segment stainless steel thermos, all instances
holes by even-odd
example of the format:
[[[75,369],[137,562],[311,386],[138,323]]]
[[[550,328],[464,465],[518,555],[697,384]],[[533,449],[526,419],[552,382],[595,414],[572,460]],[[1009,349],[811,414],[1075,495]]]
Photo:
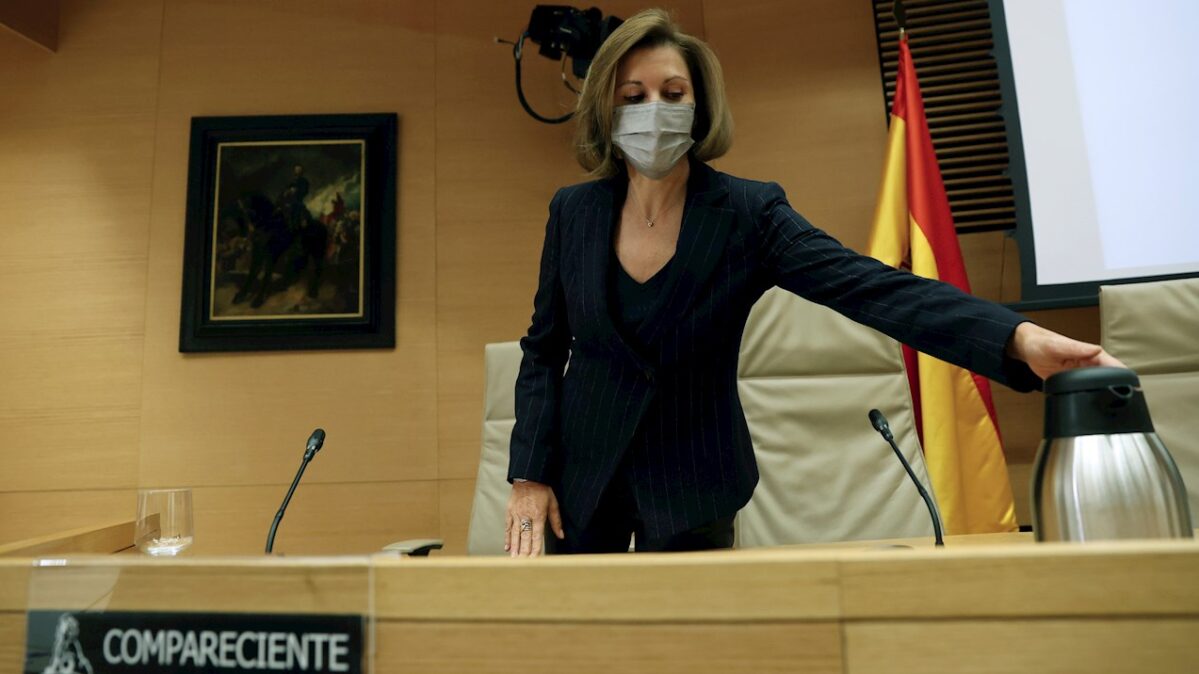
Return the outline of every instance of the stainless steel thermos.
[[[1155,432],[1137,374],[1129,369],[1101,367],[1070,370],[1049,377],[1045,383],[1046,400],[1044,437],[1035,460],[1032,484],[1032,508],[1034,533],[1038,541],[1082,541],[1143,538],[1193,538],[1186,487],[1168,451]]]

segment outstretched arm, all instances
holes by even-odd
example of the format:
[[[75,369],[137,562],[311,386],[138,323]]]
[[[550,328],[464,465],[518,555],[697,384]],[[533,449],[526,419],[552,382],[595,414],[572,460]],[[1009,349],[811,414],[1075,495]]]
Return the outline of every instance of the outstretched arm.
[[[1118,363],[1097,346],[1074,341],[1033,324],[1026,318],[1002,306],[969,295],[948,284],[897,270],[846,248],[828,234],[812,226],[790,206],[781,187],[769,183],[759,199],[758,225],[768,269],[777,285],[817,303],[826,305],[854,320],[874,328],[925,353],[983,375],[1023,392],[1040,387],[1042,378],[1063,369],[1085,365]]]

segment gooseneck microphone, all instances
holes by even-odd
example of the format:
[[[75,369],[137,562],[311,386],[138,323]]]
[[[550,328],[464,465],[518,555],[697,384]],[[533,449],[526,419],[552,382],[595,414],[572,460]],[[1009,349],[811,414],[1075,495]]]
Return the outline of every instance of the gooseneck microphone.
[[[935,503],[925,488],[915,474],[909,463],[895,442],[893,435],[886,418],[878,409],[871,409],[868,415],[873,427],[888,442],[914,484],[925,503],[929,511],[934,530],[936,546],[943,546],[942,525],[940,515]]]
[[[307,441],[305,453],[302,462],[280,507],[274,518],[269,531],[265,549],[266,554],[271,554],[277,530],[292,496],[308,464],[322,447],[325,440],[326,433],[323,429],[317,428],[312,432]]]

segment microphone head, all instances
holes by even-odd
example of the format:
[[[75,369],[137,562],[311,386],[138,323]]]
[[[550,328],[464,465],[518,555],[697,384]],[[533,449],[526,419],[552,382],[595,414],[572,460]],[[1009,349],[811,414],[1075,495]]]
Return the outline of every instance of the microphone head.
[[[882,412],[877,409],[870,409],[868,416],[874,429],[885,437],[891,437],[891,432],[888,422]]]
[[[313,431],[308,440],[306,446],[307,451],[315,452],[320,450],[325,440],[326,433],[322,428],[318,428]]]

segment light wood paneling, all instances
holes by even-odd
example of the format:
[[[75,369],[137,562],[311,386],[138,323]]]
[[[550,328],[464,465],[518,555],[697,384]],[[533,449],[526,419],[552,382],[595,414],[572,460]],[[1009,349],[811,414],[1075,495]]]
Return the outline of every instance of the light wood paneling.
[[[28,559],[11,558],[0,561],[0,612],[25,612],[29,607],[71,609],[94,603],[97,595],[104,596],[106,610],[161,610],[294,612],[299,613],[369,613],[370,559],[365,556],[312,557],[258,557],[154,558],[140,555],[72,556],[69,564],[33,567]]]
[[[5,93],[0,115],[0,199],[4,206],[4,247],[0,251],[0,362],[0,478],[0,540],[10,540],[117,516],[106,496],[66,494],[60,491],[131,488],[136,482],[145,270],[161,3],[129,0],[101,3],[67,3],[60,51],[55,54],[35,48],[14,34],[0,30],[0,87]],[[104,513],[76,513],[74,522],[59,505],[95,503]]]
[[[497,558],[401,560],[392,557],[151,559],[138,556],[82,557],[64,566],[32,568],[27,560],[0,560],[0,658],[20,647],[21,613],[28,605],[72,608],[96,602],[110,610],[272,611],[337,613],[374,611],[378,671],[645,671],[848,672],[1186,671],[1198,655],[1194,633],[1199,624],[1199,594],[1181,579],[1195,577],[1199,547],[1192,541],[1128,542],[1085,545],[1002,544],[1015,538],[1000,534],[987,543],[918,550],[796,548],[664,555],[579,556],[529,560]],[[1009,581],[1016,579],[1029,590],[1013,589]]]
[[[303,443],[312,427],[324,426],[330,435],[325,448],[312,464],[280,530],[276,549],[287,552],[365,552],[402,538],[438,535],[437,473],[433,181],[434,87],[433,18],[424,3],[365,0],[344,3],[279,1],[274,2],[194,1],[169,3],[163,21],[162,71],[152,208],[140,474],[141,483],[196,485],[197,553],[260,551],[269,523],[301,458]],[[347,352],[182,355],[177,352],[182,239],[190,118],[196,115],[372,112],[395,111],[399,116],[397,349]]]
[[[1078,340],[1098,344],[1100,340],[1100,331],[1099,312],[1097,306],[1076,308],[1047,310],[1028,312],[1028,316],[1040,325]]]
[[[750,0],[738,2],[705,2],[703,6],[707,37],[723,64],[732,111],[737,125],[733,149],[716,167],[736,175],[781,183],[796,210],[852,248],[862,250],[867,240],[882,168],[886,127],[872,14],[869,3],[838,0]]]
[[[1052,672],[1056,674],[1103,674],[1152,672],[1156,674],[1181,674],[1193,672],[1199,659],[1199,642],[1193,636],[1199,632],[1199,618],[1143,620],[1035,620],[938,622],[904,621],[870,622],[845,626],[846,673],[850,674],[913,672],[956,674],[1009,674],[1013,672]]]
[[[369,614],[370,601],[369,564],[363,557],[274,559],[248,560],[239,558],[165,561],[137,555],[120,556],[120,565],[113,565],[111,559],[75,560],[71,566],[35,569],[31,577],[30,608],[81,609],[95,604],[98,597],[102,597],[104,611],[149,611],[182,610],[201,612],[225,612],[318,613]]]
[[[243,354],[181,356],[172,344],[146,354],[148,389],[143,408],[141,479],[142,486],[253,484],[290,478],[297,468],[309,433],[317,425],[326,429],[329,438],[305,478],[314,482],[436,479],[435,391],[436,379],[432,330],[434,307],[430,301],[400,301],[401,329],[397,351],[356,351],[321,354],[305,353]]]
[[[13,559],[0,564],[0,614],[7,612],[22,612],[26,609],[29,598],[28,586],[33,567],[27,560]]]
[[[437,482],[431,481],[331,483],[302,484],[294,496],[277,533],[274,552],[282,555],[321,554],[336,555],[372,553],[397,540],[437,537],[439,528]],[[288,484],[280,483],[276,485],[196,488],[193,493],[196,539],[191,555],[232,554],[261,554],[272,519],[286,493]]]
[[[1199,585],[1181,581],[1199,575],[1199,559],[1195,544],[1160,541],[1139,543],[1129,542],[1073,544],[1043,544],[986,548],[960,548],[947,555],[944,550],[919,550],[893,556],[886,564],[876,554],[864,553],[862,560],[844,559],[840,565],[843,616],[853,619],[869,619],[909,617],[987,617],[1120,615],[1124,616],[1163,615],[1185,616],[1199,614]]]
[[[972,293],[976,296],[993,301],[1002,301],[1002,275],[1006,235],[1002,231],[959,235],[959,240],[964,263],[966,267]]]
[[[744,620],[819,620],[836,618],[842,612],[836,561],[843,551],[807,551],[802,575],[791,566],[797,552],[778,549],[712,553],[567,556],[513,559],[489,557],[376,560],[375,584],[380,591],[375,609],[379,618],[393,620],[554,622],[586,615],[589,622],[660,622],[680,619],[728,623]]]
[[[0,616],[0,668],[9,672],[22,672],[25,659],[26,619],[24,613],[12,613],[2,612]]]
[[[379,645],[375,666],[381,671],[434,673],[445,672],[580,673],[620,672],[653,674],[748,673],[842,673],[840,631],[836,623],[770,623],[702,625],[587,624],[455,623],[411,623],[386,621],[378,624]]]
[[[992,390],[1007,462],[1011,463],[1031,463],[1042,436],[1044,399],[1042,395],[1018,393],[1006,387],[995,385]]]
[[[866,552],[896,552],[907,549],[936,549],[935,540],[931,534],[926,536],[876,540],[852,540],[823,543],[789,545],[784,548],[793,551],[819,551],[832,550]],[[1017,532],[945,535],[943,541],[945,549],[992,547],[999,545],[1025,545],[1035,543],[1032,532]]]
[[[84,490],[68,489],[60,491],[0,492],[0,542],[10,542],[77,527],[98,524],[124,518],[132,518],[136,511],[136,490],[132,488],[103,490]]]
[[[1097,616],[1134,617],[1199,615],[1199,587],[1179,581],[1199,573],[1199,547],[1192,541],[1129,541],[1081,544],[1033,544],[1025,534],[962,536],[944,548],[932,548],[926,539],[905,542],[926,546],[915,549],[893,549],[876,542],[686,554],[602,555],[513,560],[489,558],[376,559],[377,614],[385,620],[552,622],[583,616],[595,623],[694,621],[733,623],[744,620],[803,621],[828,620],[1054,618]]]
[[[118,553],[133,547],[135,538],[135,520],[126,519],[98,526],[82,527],[0,545],[0,556],[19,557],[39,557],[74,554],[98,554],[102,555]]]

